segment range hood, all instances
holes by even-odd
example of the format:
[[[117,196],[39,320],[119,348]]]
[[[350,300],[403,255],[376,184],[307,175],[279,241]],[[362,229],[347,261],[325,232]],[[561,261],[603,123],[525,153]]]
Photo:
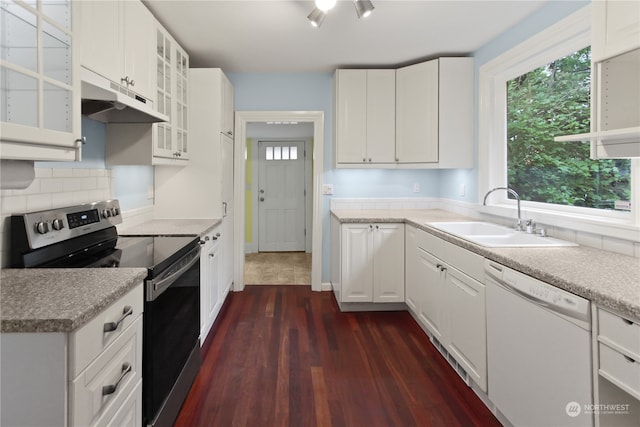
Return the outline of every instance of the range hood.
[[[169,117],[154,110],[152,101],[92,71],[81,67],[81,84],[82,114],[92,119],[105,123],[152,123],[169,121]]]

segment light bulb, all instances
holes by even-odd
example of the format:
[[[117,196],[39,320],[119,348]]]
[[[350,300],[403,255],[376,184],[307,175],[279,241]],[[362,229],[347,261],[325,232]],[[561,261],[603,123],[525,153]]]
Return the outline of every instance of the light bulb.
[[[333,8],[336,4],[336,0],[315,0],[316,7],[321,10],[325,12]]]

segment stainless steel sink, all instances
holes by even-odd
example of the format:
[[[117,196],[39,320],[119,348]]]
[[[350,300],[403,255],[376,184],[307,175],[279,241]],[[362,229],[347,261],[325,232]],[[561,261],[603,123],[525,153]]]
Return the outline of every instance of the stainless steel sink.
[[[578,246],[577,244],[554,238],[548,237],[544,237],[534,234],[528,234],[524,232],[520,232],[508,227],[481,221],[473,221],[469,222],[438,222],[428,223],[426,224],[440,230],[454,235],[482,246],[489,247],[573,247]]]

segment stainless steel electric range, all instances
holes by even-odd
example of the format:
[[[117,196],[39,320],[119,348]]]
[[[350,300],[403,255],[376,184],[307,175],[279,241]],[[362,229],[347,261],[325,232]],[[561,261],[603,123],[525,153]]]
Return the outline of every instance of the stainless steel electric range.
[[[119,237],[115,225],[122,222],[120,207],[117,199],[43,211],[15,214],[10,217],[11,261],[13,268],[106,268],[143,267],[149,271],[144,286],[145,299],[143,321],[143,425],[158,427],[172,426],[200,366],[199,324],[200,298],[200,242],[197,236],[168,236]]]

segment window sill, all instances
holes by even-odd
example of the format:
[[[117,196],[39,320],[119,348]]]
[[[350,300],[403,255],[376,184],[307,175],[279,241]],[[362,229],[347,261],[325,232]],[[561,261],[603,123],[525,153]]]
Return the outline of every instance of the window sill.
[[[552,227],[556,229],[562,229],[599,235],[634,242],[640,242],[640,226],[633,223],[631,212],[628,219],[619,217],[623,215],[609,218],[572,212],[557,211],[526,206],[521,207],[521,214],[522,220],[533,219],[539,226]],[[517,209],[515,204],[502,204],[483,206],[479,206],[478,213],[498,216],[512,220],[514,224],[517,218]],[[550,230],[550,235],[553,235],[553,230]]]

